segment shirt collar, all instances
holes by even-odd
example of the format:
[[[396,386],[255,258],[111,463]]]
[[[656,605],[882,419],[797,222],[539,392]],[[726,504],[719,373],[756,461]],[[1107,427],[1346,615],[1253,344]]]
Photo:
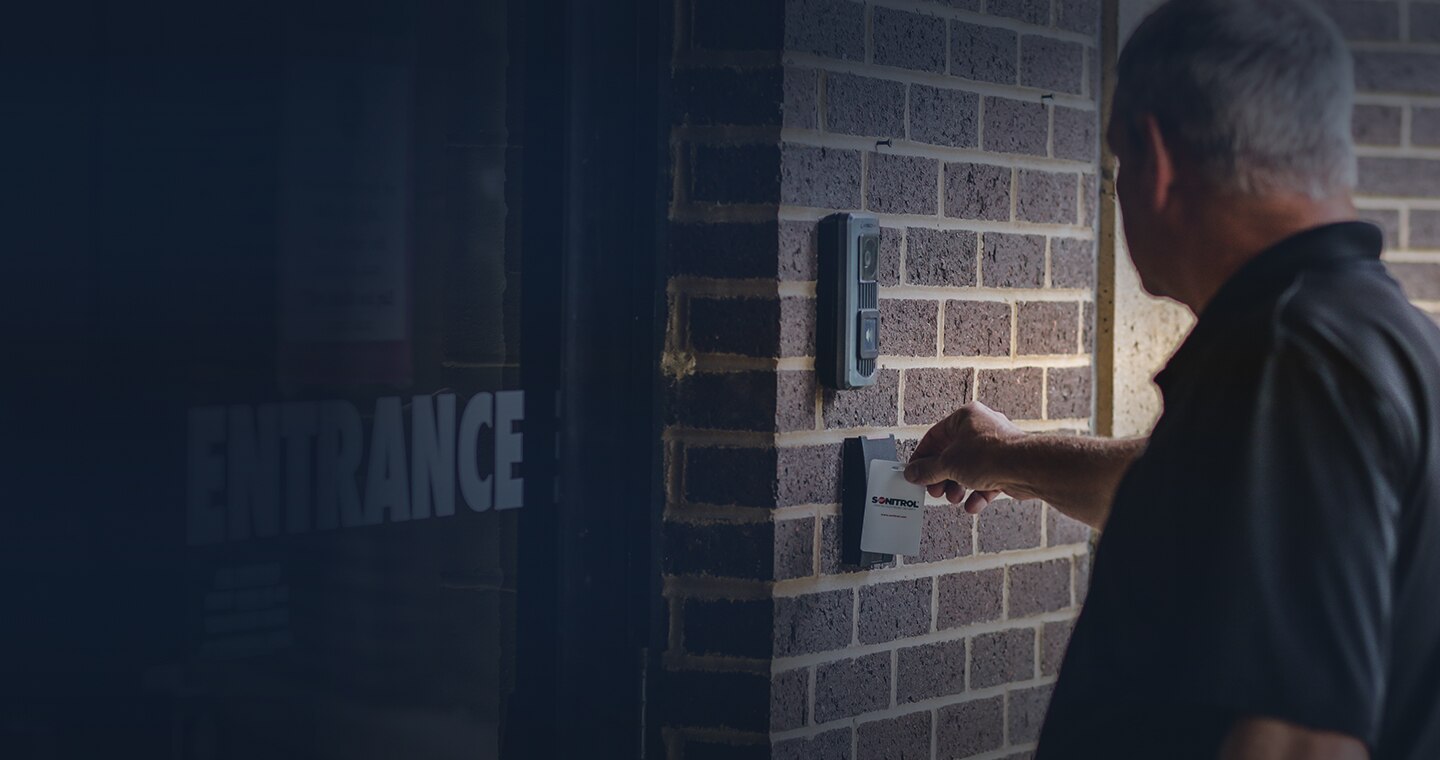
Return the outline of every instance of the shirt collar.
[[[1344,261],[1378,260],[1383,248],[1383,237],[1379,228],[1369,222],[1347,221],[1320,226],[1300,232],[1273,245],[1247,262],[1223,284],[1201,314],[1189,337],[1155,378],[1162,391],[1166,391],[1195,345],[1203,342],[1204,336],[1266,294],[1273,293],[1289,284],[1301,271],[1325,268]]]

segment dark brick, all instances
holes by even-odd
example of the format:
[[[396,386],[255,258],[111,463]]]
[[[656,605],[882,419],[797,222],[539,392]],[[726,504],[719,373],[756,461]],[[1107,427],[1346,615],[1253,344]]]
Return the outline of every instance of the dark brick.
[[[821,723],[852,717],[888,706],[890,693],[890,652],[879,652],[861,657],[819,664],[816,668],[814,722]]]
[[[1399,248],[1400,239],[1400,214],[1398,210],[1392,209],[1358,209],[1357,214],[1360,219],[1371,222],[1382,230],[1385,247],[1389,249]],[[1412,239],[1414,224],[1412,211]]]
[[[1037,741],[1049,703],[1053,686],[1047,685],[1012,691],[1007,694],[1009,734],[1010,741],[1017,744]]]
[[[1011,307],[1008,303],[988,301],[947,301],[945,309],[945,354],[951,356],[1008,356],[1011,352]]]
[[[976,571],[950,574],[939,577],[937,613],[937,629],[942,630],[1001,619],[1004,613],[1004,572],[1001,567]]]
[[[1440,108],[1412,107],[1411,122],[1412,131],[1411,138],[1414,145],[1422,147],[1440,147]]]
[[[1331,16],[1347,39],[1369,41],[1395,40],[1399,38],[1399,4],[1392,2],[1375,2],[1371,0],[1318,0],[1318,5]]]
[[[963,556],[969,556],[972,552],[972,528],[974,517],[965,512],[961,505],[938,504],[925,506],[923,522],[920,555],[914,560],[919,563],[944,561]],[[907,455],[901,461],[909,461]]]
[[[1004,742],[1004,695],[998,695],[993,697],[944,706],[938,711],[937,734],[937,759],[948,760],[968,757],[1000,748]]]
[[[1046,91],[1078,94],[1082,92],[1084,68],[1084,48],[1078,43],[1062,41],[1046,37],[1027,35],[1022,37],[1020,51],[1020,69],[1021,85],[1041,89]]]
[[[815,519],[811,516],[798,519],[775,521],[775,556],[774,563],[776,579],[781,580],[812,576],[814,571]]]
[[[1073,627],[1073,620],[1045,623],[1042,629],[1040,653],[1041,657],[1041,676],[1054,676],[1059,672]]]
[[[905,259],[905,282],[918,285],[959,287],[976,285],[977,249],[977,236],[975,232],[963,230],[944,230],[911,227],[906,231],[907,247]]]
[[[1071,238],[1051,238],[1051,286],[1058,288],[1089,289],[1095,286],[1096,267],[1095,246],[1093,241]]]
[[[1089,48],[1085,53],[1086,71],[1088,78],[1088,88],[1087,93],[1092,101],[1098,100],[1101,91],[1102,69],[1098,48]]]
[[[931,745],[931,712],[921,711],[897,717],[861,723],[856,730],[857,760],[929,760]]]
[[[971,24],[955,21],[951,25],[951,49],[950,74],[972,80],[1003,84],[1013,84],[1017,82],[1018,62],[1018,37],[1015,32],[1003,28]]]
[[[1008,498],[996,501],[977,517],[978,549],[982,554],[1038,547],[1041,545],[1041,528],[1042,508],[1039,502],[1029,501],[1023,502]]]
[[[966,643],[964,639],[898,649],[897,656],[896,702],[902,704],[957,694],[965,691]]]
[[[782,31],[784,27],[783,6],[771,0],[694,0],[692,7],[692,40],[695,48],[709,50],[744,51],[779,51],[783,42]]]
[[[683,631],[684,651],[695,654],[710,654],[760,658],[769,658],[772,652],[773,606],[769,600],[706,600],[690,599],[683,602]]]
[[[941,420],[970,400],[972,393],[972,371],[968,368],[924,368],[905,370],[905,424],[932,424]]]
[[[703,353],[720,353],[767,357],[776,356],[780,346],[780,303],[774,298],[696,298],[689,300],[690,336],[693,349]]]
[[[783,78],[783,89],[784,99],[782,120],[785,127],[801,129],[819,129],[818,109],[819,105],[818,85],[819,77],[817,70],[792,67],[785,67]]]
[[[692,428],[769,431],[774,430],[775,378],[773,372],[749,372],[694,373],[680,380],[671,389],[670,422]]]
[[[781,123],[783,98],[782,71],[778,68],[746,69],[708,68],[677,68],[675,79],[679,122],[696,125],[777,125]]]
[[[878,153],[870,153],[869,157],[868,184],[866,196],[868,209],[885,213],[937,214],[938,176],[939,162],[934,159]]]
[[[1093,353],[1095,349],[1094,343],[1095,339],[1096,307],[1094,302],[1087,302],[1082,305],[1081,345],[1084,353]]]
[[[746,731],[765,731],[768,723],[768,698],[769,676],[748,673],[697,671],[666,671],[663,677],[664,704],[666,709],[666,723],[670,726],[725,728]]]
[[[1440,248],[1440,211],[1434,210],[1411,209],[1409,223],[1409,248]]]
[[[777,496],[776,474],[777,454],[776,449],[721,446],[701,447],[686,447],[684,462],[684,492],[686,500],[693,503],[763,507],[774,507]]]
[[[826,504],[839,502],[839,471],[841,459],[841,443],[782,447],[777,450],[778,471],[785,474],[779,483],[778,502],[780,506],[791,506],[803,504]]]
[[[867,644],[881,643],[929,632],[931,623],[931,577],[876,584],[859,589],[860,612],[858,634],[860,643]]]
[[[1047,388],[1047,417],[1051,419],[1090,419],[1092,410],[1092,369],[1088,367],[1054,368],[1048,369]]]
[[[1050,0],[989,0],[986,8],[987,14],[1016,19],[1030,24],[1041,25],[1050,25]]]
[[[809,668],[798,668],[773,675],[771,682],[771,708],[770,731],[780,731],[802,727],[805,723],[808,714],[809,688]]]
[[[1409,36],[1412,41],[1433,43],[1440,42],[1440,5],[1412,2],[1409,7],[1409,17],[1410,31]]]
[[[841,560],[842,539],[838,515],[822,516],[821,523],[820,562],[819,571],[821,575],[835,575],[844,572]]]
[[[710,524],[702,525],[673,522],[665,524],[664,564],[667,574],[769,580],[773,578],[773,523]]]
[[[816,415],[815,411],[817,386],[815,373],[808,371],[778,371],[777,375],[777,430],[784,432],[803,430],[812,430],[816,428]]]
[[[981,241],[981,284],[989,288],[1042,288],[1045,284],[1045,238],[1039,235],[1012,235],[1002,232],[986,232]]]
[[[906,84],[894,81],[841,73],[828,73],[826,77],[825,126],[827,131],[845,134],[885,137],[900,137],[904,135]]]
[[[1440,78],[1433,73],[1440,68],[1440,54],[1416,52],[1354,51],[1357,89],[1366,92],[1384,92],[1435,95],[1440,94]]]
[[[782,203],[832,209],[854,209],[860,206],[861,152],[831,148],[819,148],[785,144],[781,153],[780,199]]]
[[[1429,301],[1440,300],[1440,265],[1433,264],[1413,263],[1387,262],[1387,267],[1391,275],[1399,281],[1407,296],[1412,299]]]
[[[774,743],[772,760],[851,760],[852,735],[850,727],[827,731],[810,738],[798,738]]]
[[[863,60],[865,53],[865,8],[863,4],[849,0],[785,0],[785,51],[812,53],[827,57],[858,61]]]
[[[936,354],[939,302],[930,300],[887,299],[882,298],[879,303],[881,318],[880,350],[884,356],[932,356]]]
[[[1025,681],[1034,677],[1035,654],[1035,631],[1029,627],[976,635],[971,642],[971,667],[969,686],[972,690],[987,688],[1013,682]]]
[[[1356,105],[1352,117],[1352,130],[1356,144],[1367,145],[1399,145],[1401,140],[1401,131],[1402,109],[1398,107],[1375,105]]]
[[[1101,1],[1097,0],[1057,0],[1057,24],[1059,28],[1084,34],[1096,34],[1099,30]]]
[[[980,370],[977,399],[1012,419],[1041,419],[1041,394],[1043,370],[1037,367],[1026,367],[1012,370]]]
[[[945,168],[945,215],[954,218],[996,221],[1008,221],[1010,217],[1012,170],[1007,167],[981,164],[957,163],[946,163]]]
[[[1092,162],[1096,160],[1099,146],[1098,115],[1096,111],[1076,109],[1055,106],[1053,117],[1054,122],[1053,129],[1054,156],[1058,158]]]
[[[1066,608],[1071,605],[1071,563],[1068,558],[1016,565],[1008,567],[1008,580],[1009,618],[1020,618]]]
[[[1075,581],[1074,579],[1075,599],[1076,605],[1083,605],[1090,586],[1091,555],[1087,553],[1076,557],[1074,565]]]
[[[761,223],[710,223],[672,224],[668,230],[668,245],[673,273],[680,275],[707,277],[763,278],[775,276],[776,264],[772,251],[776,241],[777,225],[774,221]]]
[[[1054,173],[1024,169],[1017,171],[1017,218],[1022,221],[1045,223],[1074,224],[1078,221],[1078,175],[1067,173]]]
[[[753,145],[721,146],[695,145],[693,149],[690,199],[699,202],[769,204],[780,200],[778,177],[781,166],[779,149],[772,145]]]
[[[873,62],[877,64],[940,73],[944,71],[946,60],[946,37],[945,22],[932,16],[878,6],[873,9],[872,25],[873,45]]]
[[[779,303],[779,356],[784,357],[804,357],[814,355],[816,309],[815,299],[802,297],[783,297]]]
[[[783,281],[808,281],[817,279],[816,222],[785,221],[778,223],[779,267],[779,278]],[[746,255],[746,251],[736,251],[740,255]]]
[[[982,143],[985,150],[994,152],[1046,156],[1048,151],[1049,115],[1044,104],[996,97],[986,97],[984,105],[984,135]]]
[[[853,618],[853,593],[848,588],[793,597],[782,597],[774,599],[774,636],[775,656],[780,657],[840,649],[851,645]]]
[[[840,390],[824,389],[822,393],[822,414],[826,428],[889,427],[898,423],[898,370],[877,369],[877,379],[873,385],[853,390]],[[882,335],[882,349],[891,354],[892,349],[885,345]],[[887,318],[882,307],[882,322]]]
[[[882,227],[878,281],[881,286],[892,286],[900,284],[901,272],[901,253],[904,234],[902,230],[890,227]]]
[[[978,118],[979,96],[973,93],[953,89],[914,84],[910,86],[910,139],[920,142],[955,147],[978,147]]]
[[[1017,305],[1017,352],[1022,355],[1041,355],[1074,354],[1078,347],[1079,307],[1077,302],[1048,302],[1022,302]]]

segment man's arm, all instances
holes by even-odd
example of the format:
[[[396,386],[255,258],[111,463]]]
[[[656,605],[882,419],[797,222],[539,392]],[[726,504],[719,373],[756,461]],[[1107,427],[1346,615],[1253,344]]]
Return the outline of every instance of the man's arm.
[[[968,404],[931,428],[917,447],[905,474],[910,481],[927,485],[931,496],[944,496],[954,504],[965,498],[965,510],[976,514],[1001,492],[1021,498],[1042,499],[1071,517],[1098,529],[1103,528],[1119,483],[1132,462],[1144,451],[1148,438],[1117,439],[1025,433],[999,413],[977,402]]]
[[[1245,718],[1237,721],[1229,731],[1220,751],[1219,760],[1366,760],[1369,756],[1364,744],[1351,736],[1334,732],[1315,730],[1273,718]]]

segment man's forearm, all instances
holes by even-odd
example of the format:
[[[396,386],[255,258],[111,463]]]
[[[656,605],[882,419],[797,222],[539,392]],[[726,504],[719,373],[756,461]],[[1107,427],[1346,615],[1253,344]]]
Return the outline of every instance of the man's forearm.
[[[1108,518],[1110,507],[1120,482],[1128,468],[1145,450],[1149,438],[1108,439],[1092,437],[1030,434],[1008,444],[999,464],[1009,482],[1005,490],[1012,495],[1042,499],[1069,516],[1100,530]]]

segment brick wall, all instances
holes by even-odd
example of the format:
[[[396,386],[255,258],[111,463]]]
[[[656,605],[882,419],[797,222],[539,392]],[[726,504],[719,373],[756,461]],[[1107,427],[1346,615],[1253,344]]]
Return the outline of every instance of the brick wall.
[[[664,368],[671,382],[666,440],[665,592],[671,623],[665,666],[666,742],[671,758],[1010,757],[1031,750],[1072,620],[1085,593],[1089,531],[1042,504],[1001,501],[975,520],[953,506],[928,505],[922,555],[865,572],[839,566],[839,444],[846,436],[896,434],[907,453],[931,423],[976,397],[1036,430],[1090,430],[1097,172],[1099,0],[883,0],[677,0],[668,330]],[[883,227],[882,356],[878,384],[841,394],[817,388],[813,368],[815,222],[836,210],[874,212]]]
[[[1349,37],[1356,60],[1358,94],[1354,125],[1359,161],[1359,204],[1364,215],[1385,229],[1388,266],[1415,302],[1440,320],[1440,0],[1354,1],[1324,3]]]

